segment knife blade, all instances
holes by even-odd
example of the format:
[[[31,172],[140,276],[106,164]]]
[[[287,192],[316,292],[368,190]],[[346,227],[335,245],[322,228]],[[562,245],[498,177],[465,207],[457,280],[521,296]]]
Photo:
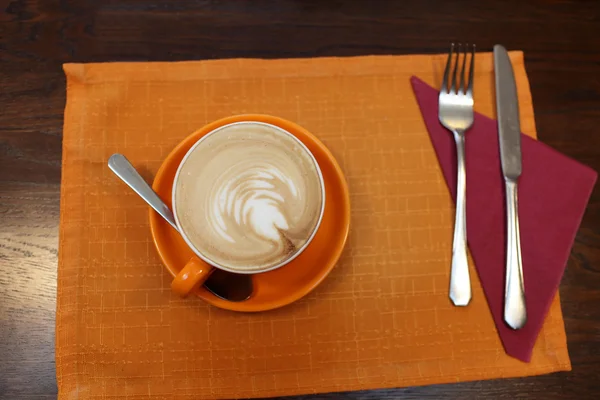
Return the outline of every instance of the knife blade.
[[[500,154],[502,169],[505,178],[507,221],[505,296],[504,307],[504,321],[513,329],[520,329],[525,325],[527,318],[521,254],[518,208],[517,181],[522,172],[522,160],[518,100],[515,78],[510,58],[505,48],[500,45],[494,45],[494,60],[496,91],[496,100]]]
[[[522,172],[520,126],[518,101],[516,84],[512,65],[507,51],[502,45],[494,45],[494,59],[497,113],[499,137],[501,161],[502,168],[505,179],[514,180],[518,179]]]

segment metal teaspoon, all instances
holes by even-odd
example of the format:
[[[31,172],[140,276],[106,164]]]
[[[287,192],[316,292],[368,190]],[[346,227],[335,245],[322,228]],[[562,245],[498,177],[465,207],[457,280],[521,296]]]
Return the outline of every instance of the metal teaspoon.
[[[179,233],[173,213],[141,176],[123,154],[115,153],[109,158],[108,163],[109,168],[124,182],[132,189],[149,205],[171,225]],[[252,279],[250,275],[236,274],[215,268],[213,272],[204,284],[204,287],[215,295],[226,300],[236,302],[247,300],[253,291]]]

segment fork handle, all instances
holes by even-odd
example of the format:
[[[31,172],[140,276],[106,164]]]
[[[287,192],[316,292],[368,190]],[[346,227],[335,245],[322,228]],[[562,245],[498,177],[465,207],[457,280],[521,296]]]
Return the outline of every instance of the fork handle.
[[[518,211],[517,181],[507,179],[505,184],[506,190],[507,222],[507,235],[506,276],[504,318],[506,323],[513,329],[520,329],[525,325],[527,318],[523,278]]]
[[[457,152],[457,186],[456,209],[455,224],[453,241],[451,270],[449,296],[455,306],[467,306],[471,299],[471,288],[467,255],[466,228],[466,180],[465,157],[465,138],[464,131],[455,130],[453,133],[456,144]]]

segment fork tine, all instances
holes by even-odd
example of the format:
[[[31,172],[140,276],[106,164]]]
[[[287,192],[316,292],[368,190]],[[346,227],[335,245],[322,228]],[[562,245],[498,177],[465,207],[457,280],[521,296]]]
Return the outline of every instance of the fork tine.
[[[457,51],[455,52],[456,54],[453,71],[453,75],[451,89],[452,93],[457,93],[457,89],[456,84],[458,65],[459,61],[460,49],[461,51],[462,44],[459,43],[457,47],[458,47]]]
[[[463,55],[462,66],[460,74],[460,81],[458,89],[459,94],[460,93],[464,93],[466,92],[465,83],[465,70],[467,55],[468,48],[468,44],[465,44],[464,54]]]
[[[474,68],[475,48],[475,44],[472,45],[471,54],[470,69],[469,74],[469,78],[467,91],[467,95],[471,95],[472,97],[473,89],[473,82]]]
[[[441,90],[445,91],[447,93],[449,90],[448,81],[452,56],[454,48],[454,43],[452,43],[451,46],[448,56],[447,62],[445,68],[442,84]]]

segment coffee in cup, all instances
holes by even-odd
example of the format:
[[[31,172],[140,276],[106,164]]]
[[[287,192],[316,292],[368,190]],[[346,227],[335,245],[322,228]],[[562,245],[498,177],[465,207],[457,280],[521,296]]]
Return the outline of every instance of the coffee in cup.
[[[216,129],[203,137],[189,150],[180,165],[175,178],[173,193],[173,208],[177,224],[186,242],[199,257],[213,266],[235,273],[254,273],[263,272],[283,266],[301,253],[315,235],[322,217],[325,203],[325,193],[322,175],[315,158],[302,142],[281,127],[261,122],[249,121],[229,124]]]

